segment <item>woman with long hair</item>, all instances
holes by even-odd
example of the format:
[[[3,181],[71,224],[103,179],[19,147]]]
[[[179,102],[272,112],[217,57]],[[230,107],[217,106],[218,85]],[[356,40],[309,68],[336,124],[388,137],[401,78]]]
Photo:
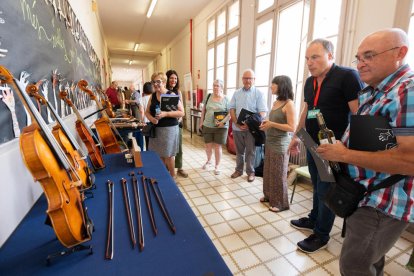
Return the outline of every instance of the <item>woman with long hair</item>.
[[[179,150],[175,158],[175,168],[177,168],[177,175],[186,178],[188,177],[188,173],[184,171],[182,162],[183,158],[182,141],[182,126],[183,128],[182,118],[179,118]],[[166,72],[167,80],[166,88],[179,96],[181,101],[182,101],[182,94],[180,90],[180,83],[177,72],[175,70],[171,69]]]
[[[178,119],[184,116],[183,106],[180,99],[178,103],[177,110],[173,111],[159,111],[161,99],[161,95],[171,93],[165,87],[167,79],[164,73],[158,72],[151,75],[151,80],[154,90],[147,107],[145,114],[149,121],[155,125],[155,138],[150,138],[149,149],[155,151],[160,157],[166,166],[171,176],[175,179],[174,159],[178,151],[179,143],[179,134]]]
[[[294,132],[296,124],[295,109],[293,99],[293,92],[292,83],[289,77],[285,76],[277,76],[273,78],[271,87],[272,93],[277,96],[277,100],[273,104],[268,120],[264,120],[259,129],[266,131],[265,153],[263,177],[263,189],[264,197],[260,198],[260,202],[269,202],[269,210],[273,212],[278,212],[289,209],[287,179],[287,173],[289,157],[288,148],[291,138],[289,132]]]

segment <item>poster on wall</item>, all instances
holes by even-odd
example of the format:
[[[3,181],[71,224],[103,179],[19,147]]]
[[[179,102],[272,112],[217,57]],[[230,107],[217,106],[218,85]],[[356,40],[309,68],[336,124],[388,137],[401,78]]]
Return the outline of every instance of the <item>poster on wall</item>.
[[[191,73],[188,73],[184,75],[184,94],[186,98],[185,103],[186,124],[186,128],[189,130],[191,129],[190,122],[191,121],[190,119],[192,104],[192,78]]]
[[[101,85],[101,72],[100,61],[84,32],[82,27],[73,10],[67,0],[45,0],[41,1],[31,0],[2,0],[0,6],[0,65],[8,70],[20,82],[20,86],[23,93],[28,84],[36,84],[38,91],[57,111],[62,118],[72,113],[59,97],[60,90],[66,90],[73,103],[80,109],[91,105],[90,97],[76,87],[77,82],[81,79],[87,80],[93,90]],[[31,119],[20,100],[18,93],[10,85],[4,84],[0,86],[0,144],[4,143],[18,137],[22,128],[30,124]],[[35,105],[39,110],[45,122],[49,124],[55,120],[46,107],[32,100]]]

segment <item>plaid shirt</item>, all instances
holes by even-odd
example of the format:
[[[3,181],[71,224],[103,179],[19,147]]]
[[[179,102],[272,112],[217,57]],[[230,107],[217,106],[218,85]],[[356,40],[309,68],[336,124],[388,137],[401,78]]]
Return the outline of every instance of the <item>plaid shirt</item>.
[[[359,97],[359,107],[358,114],[364,115],[383,116],[387,118],[396,136],[414,136],[414,73],[408,65],[403,65],[395,72],[383,80],[376,89],[369,86],[361,91]],[[392,217],[403,221],[414,222],[414,176],[407,176],[402,180],[388,188],[377,190],[368,195],[360,202],[359,206],[369,206],[380,210],[386,214]],[[356,181],[368,188],[368,186],[377,184],[391,175],[382,173],[352,165],[347,165],[348,174]],[[349,125],[342,138],[343,143],[347,146],[349,145]]]

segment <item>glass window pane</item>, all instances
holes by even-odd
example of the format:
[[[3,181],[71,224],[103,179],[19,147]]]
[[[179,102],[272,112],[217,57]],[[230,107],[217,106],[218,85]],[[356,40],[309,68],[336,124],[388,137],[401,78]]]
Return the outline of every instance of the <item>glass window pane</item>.
[[[314,38],[326,38],[330,36],[338,34],[339,24],[341,13],[342,0],[316,0],[315,14],[314,31]]]
[[[408,52],[408,55],[406,59],[407,63],[409,64],[411,68],[414,68],[414,16],[412,16],[410,20],[409,28],[408,32],[408,36],[409,44],[411,47]],[[414,8],[414,5],[413,6]]]
[[[207,77],[207,89],[213,89],[214,74],[214,70],[212,69],[210,70],[208,70]]]
[[[266,9],[274,4],[274,0],[258,0],[258,10],[257,12],[259,13]]]
[[[226,12],[224,11],[218,15],[217,20],[217,37],[218,37],[224,34],[226,30]]]
[[[227,80],[226,84],[228,88],[235,88],[237,83],[237,63],[234,63],[227,66]]]
[[[208,51],[208,59],[207,64],[208,62],[207,69],[213,69],[214,67],[214,48],[210,48]]]
[[[235,91],[235,89],[227,89],[225,94],[227,95],[228,100],[232,100],[230,99],[232,98]]]
[[[223,42],[224,43],[220,43],[217,47],[216,61],[216,65],[217,67],[224,66],[225,62],[225,43]]]
[[[229,30],[230,30],[238,26],[239,24],[239,18],[240,14],[239,1],[235,1],[229,8],[229,22],[228,26]]]
[[[266,104],[268,104],[268,97],[270,89],[269,86],[257,86],[257,87],[261,92],[263,94],[263,98],[264,98]]]
[[[256,58],[255,69],[256,80],[255,81],[255,85],[260,86],[268,86],[269,82],[270,62],[270,54],[266,54],[268,55],[261,56]]]
[[[272,35],[270,35],[274,32],[272,31],[273,25],[273,19],[271,19],[257,26],[256,48],[256,56],[257,56],[268,53],[271,51],[271,47]]]
[[[238,36],[236,36],[232,38],[228,41],[228,59],[227,63],[232,63],[237,62],[238,50]]]
[[[210,21],[208,25],[208,42],[212,41],[213,39],[214,41],[215,35],[215,21],[214,19]]]
[[[218,67],[216,70],[216,79],[219,79],[224,81],[224,67]]]

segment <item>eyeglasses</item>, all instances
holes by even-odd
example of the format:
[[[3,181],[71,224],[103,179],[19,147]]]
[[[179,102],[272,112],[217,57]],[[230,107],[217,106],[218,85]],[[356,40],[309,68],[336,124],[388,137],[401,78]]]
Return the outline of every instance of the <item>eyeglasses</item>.
[[[253,80],[256,78],[252,77],[244,77],[241,79],[246,80]]]
[[[398,49],[401,47],[394,47],[389,49],[388,49],[379,53],[377,53],[370,51],[363,53],[362,56],[358,56],[358,55],[355,56],[356,60],[355,60],[351,63],[358,64],[359,62],[368,63],[372,61],[374,57],[392,50]]]
[[[156,80],[152,81],[152,84],[155,85],[155,84],[160,85],[162,82],[162,80]]]

